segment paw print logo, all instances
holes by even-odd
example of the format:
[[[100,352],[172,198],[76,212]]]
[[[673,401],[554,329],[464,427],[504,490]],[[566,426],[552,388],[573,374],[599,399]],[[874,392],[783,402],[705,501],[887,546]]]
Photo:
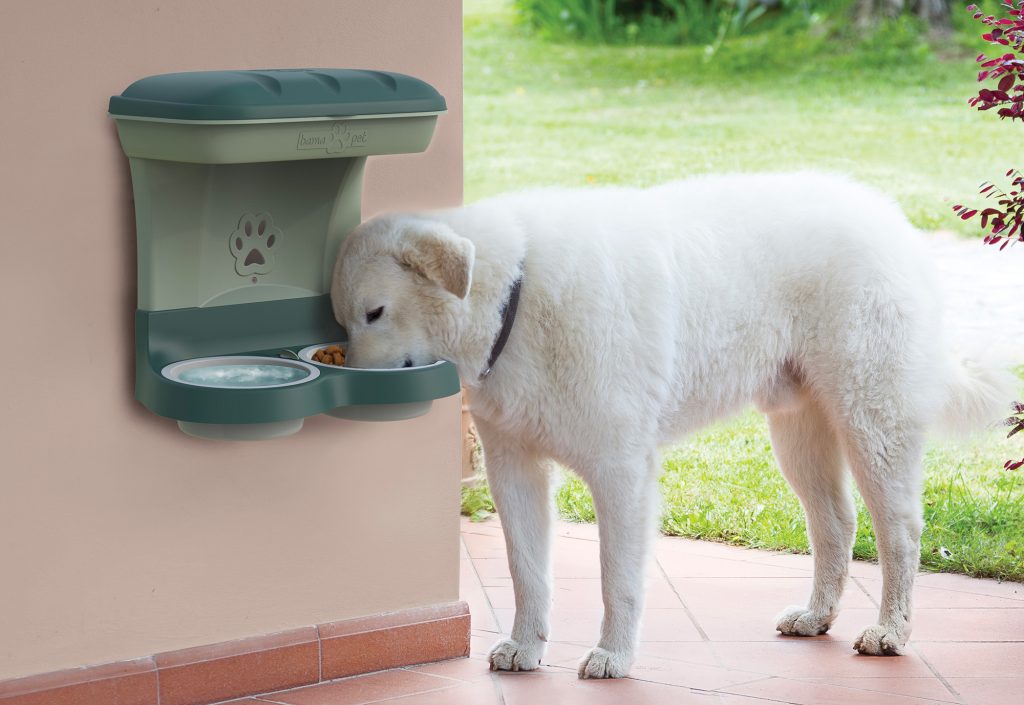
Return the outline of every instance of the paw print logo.
[[[335,123],[328,137],[326,148],[327,153],[338,153],[351,146],[351,140],[352,136],[346,123]]]
[[[332,128],[327,138],[326,149],[327,153],[339,153],[354,146],[366,145],[367,139],[366,130],[352,130],[347,123],[335,123]]]
[[[275,225],[269,213],[254,215],[246,213],[240,219],[236,229],[229,238],[230,251],[235,260],[235,270],[239,276],[245,276],[270,273],[274,267],[276,251],[280,249],[282,233]]]

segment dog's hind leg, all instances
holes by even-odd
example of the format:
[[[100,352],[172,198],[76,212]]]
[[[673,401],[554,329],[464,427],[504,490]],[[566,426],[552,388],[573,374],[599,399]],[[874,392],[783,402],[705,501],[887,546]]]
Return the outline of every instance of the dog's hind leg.
[[[879,421],[877,417],[873,423],[852,423],[846,435],[846,448],[853,473],[871,516],[876,537],[883,582],[878,623],[865,629],[855,642],[854,649],[865,655],[901,655],[911,630],[913,582],[920,562],[920,540],[923,524],[921,497],[923,441],[924,431],[913,417],[898,423],[892,419]],[[873,416],[861,413],[855,416],[859,421]]]
[[[768,420],[773,450],[782,472],[798,496],[804,509],[814,562],[813,588],[806,606],[789,606],[777,618],[776,629],[786,635],[812,636],[826,633],[838,613],[840,598],[845,585],[856,528],[856,517],[851,491],[838,440],[825,415],[810,395],[804,395],[797,406],[769,413]]]
[[[489,487],[502,523],[516,606],[513,628],[509,638],[498,641],[491,649],[488,658],[492,670],[523,671],[537,669],[543,655],[548,637],[549,614],[551,603],[551,578],[550,553],[553,524],[553,499],[549,465],[515,442],[478,420],[477,425],[483,443]]]
[[[601,467],[591,478],[590,485],[598,521],[602,588],[604,612],[599,643],[580,662],[578,672],[579,678],[616,678],[626,676],[633,661],[643,607],[648,552],[657,516],[657,477],[660,469],[657,453],[642,457],[632,464]]]

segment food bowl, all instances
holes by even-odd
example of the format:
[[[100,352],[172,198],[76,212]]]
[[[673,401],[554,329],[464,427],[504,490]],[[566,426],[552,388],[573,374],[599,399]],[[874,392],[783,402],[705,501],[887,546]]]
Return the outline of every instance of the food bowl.
[[[331,346],[337,346],[345,350],[347,345],[342,342],[328,342],[319,344],[307,346],[299,351],[298,356],[302,361],[315,366],[330,369],[340,369],[342,366],[319,362],[312,357],[318,351]]]
[[[432,406],[432,399],[423,401],[390,403],[347,405],[334,408],[324,412],[326,415],[342,419],[364,421],[389,421],[409,419],[426,414]],[[353,373],[366,373],[386,375],[406,374],[443,365],[444,361],[437,361],[427,365],[391,368],[355,368],[318,362],[312,357],[316,352],[326,347],[337,345],[344,350],[347,346],[342,342],[326,342],[305,347],[299,351],[298,356],[302,361],[315,366],[336,370],[342,370]]]
[[[335,365],[318,362],[312,357],[316,352],[324,348],[334,345],[346,350],[346,343],[342,342],[326,342],[319,344],[308,346],[300,350],[298,355],[301,360],[309,364],[330,369],[351,369],[363,372],[398,373],[431,368],[444,364],[443,361],[436,361],[427,365],[408,367],[384,368],[351,368],[346,366],[340,367]]]

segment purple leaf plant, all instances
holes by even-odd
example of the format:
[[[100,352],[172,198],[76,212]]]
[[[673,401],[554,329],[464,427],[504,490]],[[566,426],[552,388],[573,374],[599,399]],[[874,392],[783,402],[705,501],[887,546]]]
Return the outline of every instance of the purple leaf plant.
[[[988,30],[981,35],[984,40],[994,45],[999,55],[990,57],[981,52],[976,59],[981,69],[976,77],[979,83],[989,82],[989,87],[980,88],[977,95],[968,100],[969,105],[981,111],[996,109],[1000,119],[1024,120],[1024,58],[1019,58],[1018,54],[1024,55],[1024,0],[1003,2],[1003,16],[987,15],[974,4],[967,6],[967,11]],[[982,230],[987,232],[983,243],[998,246],[1001,251],[1012,243],[1024,242],[1024,175],[1016,169],[1009,169],[1004,177],[1011,180],[1005,189],[989,181],[983,182],[978,190],[989,202],[988,207],[974,208],[960,204],[953,206],[954,212],[964,221],[979,217]],[[1024,404],[1014,401],[1011,406],[1012,413],[1004,422],[1010,428],[1008,438],[1024,429]],[[1016,470],[1024,466],[1024,458],[1018,461],[1007,460],[1004,466],[1006,470]]]

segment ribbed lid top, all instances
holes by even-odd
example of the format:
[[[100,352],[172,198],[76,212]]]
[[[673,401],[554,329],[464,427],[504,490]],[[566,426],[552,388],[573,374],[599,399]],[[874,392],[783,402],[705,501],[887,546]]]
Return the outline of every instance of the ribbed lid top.
[[[115,117],[138,117],[173,120],[217,121],[350,116],[409,113],[440,112],[446,109],[445,99],[428,83],[403,74],[379,71],[348,69],[276,69],[272,70],[207,71],[162,74],[144,78],[133,83],[120,95],[110,97],[109,112]]]

